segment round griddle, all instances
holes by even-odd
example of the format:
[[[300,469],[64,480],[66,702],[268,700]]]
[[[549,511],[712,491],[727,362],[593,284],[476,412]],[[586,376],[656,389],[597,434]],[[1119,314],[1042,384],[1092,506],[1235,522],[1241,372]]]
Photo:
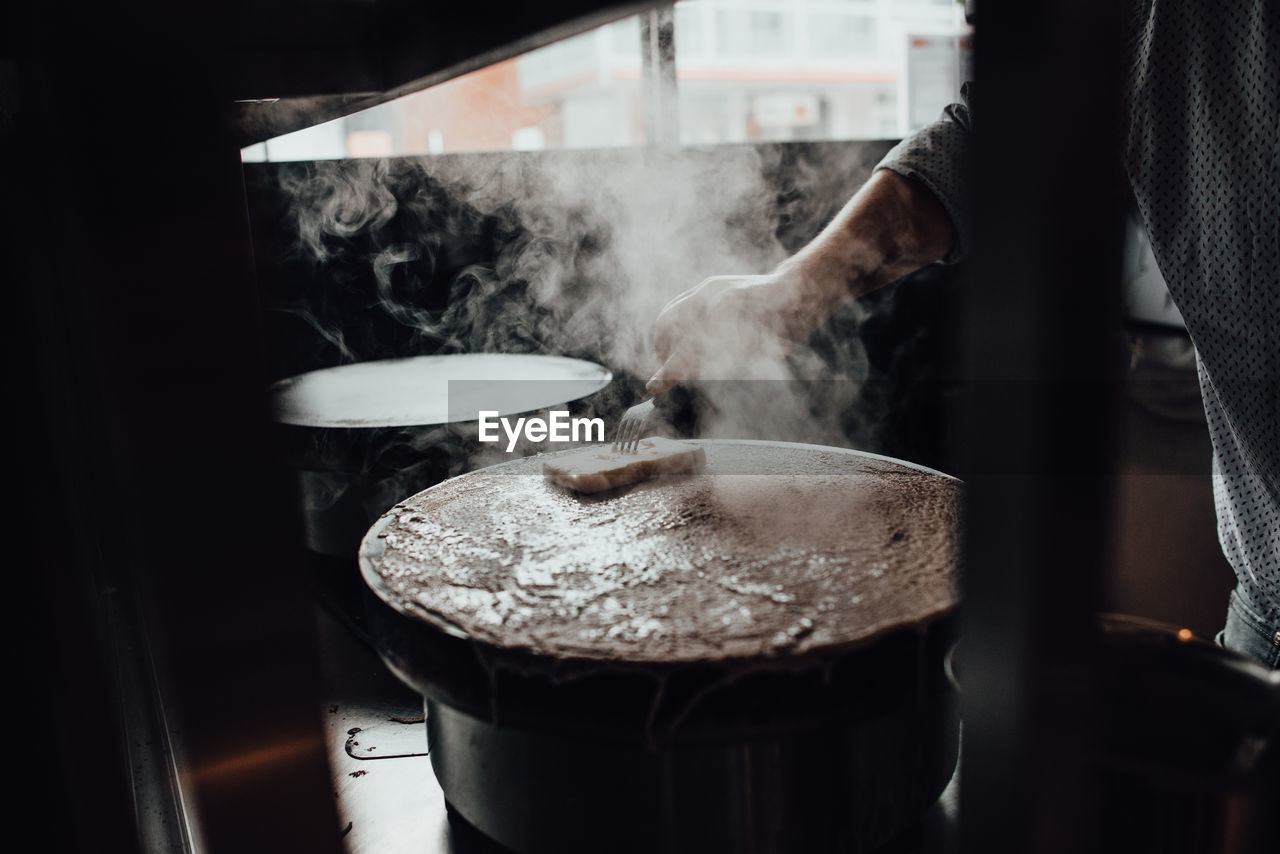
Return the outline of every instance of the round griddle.
[[[484,409],[508,415],[564,405],[597,392],[611,381],[610,371],[591,362],[556,356],[524,354],[477,353],[423,356],[360,362],[313,371],[278,381],[269,388],[280,454],[296,472],[306,547],[312,552],[350,560],[373,519],[393,502],[446,478],[479,450],[477,418]]]
[[[369,530],[359,551],[371,628],[382,659],[400,678],[425,696],[432,768],[450,807],[491,839],[525,854],[597,851],[602,838],[621,852],[704,851],[762,854],[815,850],[874,850],[918,821],[952,775],[958,748],[958,707],[942,661],[954,638],[956,532],[960,483],[946,475],[883,457],[827,447],[767,442],[706,441],[706,472],[668,477],[587,498],[544,481],[541,464],[553,455],[515,460],[445,481],[397,505]]]
[[[956,606],[956,539],[960,483],[946,475],[906,463],[852,450],[774,442],[706,441],[707,469],[699,474],[661,478],[600,496],[584,497],[544,481],[541,464],[556,454],[517,459],[451,479],[400,502],[371,527],[359,551],[364,579],[377,598],[403,616],[482,647],[526,653],[536,659],[605,661],[615,666],[791,659],[858,648],[902,627],[926,627]]]
[[[580,399],[604,388],[612,378],[611,372],[594,363],[565,357],[525,354],[476,353],[423,356],[352,363],[307,373],[275,382],[270,389],[277,423],[316,428],[366,428],[424,426],[476,421],[480,410],[495,410],[504,415],[533,411]]]

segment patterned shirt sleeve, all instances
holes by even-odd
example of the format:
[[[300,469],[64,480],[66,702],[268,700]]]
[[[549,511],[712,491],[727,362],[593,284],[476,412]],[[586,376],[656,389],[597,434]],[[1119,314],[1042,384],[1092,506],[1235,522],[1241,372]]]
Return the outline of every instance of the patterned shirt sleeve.
[[[954,237],[952,247],[941,263],[954,263],[965,258],[971,245],[971,220],[967,186],[971,160],[971,124],[972,120],[970,84],[966,83],[961,92],[963,102],[948,106],[940,119],[926,126],[891,149],[877,166],[919,182],[929,189],[942,205],[951,220]]]

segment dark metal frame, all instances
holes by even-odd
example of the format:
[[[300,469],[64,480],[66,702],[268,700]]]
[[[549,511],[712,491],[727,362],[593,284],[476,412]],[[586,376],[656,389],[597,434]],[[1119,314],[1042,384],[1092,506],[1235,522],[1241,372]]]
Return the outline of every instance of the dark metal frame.
[[[674,7],[670,6],[643,12],[640,21],[642,68],[642,92],[645,108],[644,112],[646,144],[660,148],[673,149],[680,145],[680,137],[675,55]]]
[[[973,852],[1096,851],[1085,757],[1091,718],[1093,620],[1105,546],[1117,355],[1123,208],[1116,140],[1120,85],[1115,4],[1104,1],[1024,3],[984,0],[977,30],[975,113],[975,252],[964,305],[962,359],[965,370],[961,475],[966,481],[963,753],[961,799],[963,850]]]

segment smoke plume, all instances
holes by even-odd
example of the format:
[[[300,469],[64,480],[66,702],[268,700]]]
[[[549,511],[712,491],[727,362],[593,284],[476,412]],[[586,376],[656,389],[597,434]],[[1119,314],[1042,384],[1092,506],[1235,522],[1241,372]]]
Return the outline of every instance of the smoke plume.
[[[293,336],[310,344],[282,362],[297,370],[393,356],[466,352],[525,352],[576,356],[604,364],[619,378],[612,388],[584,404],[609,421],[643,396],[642,384],[657,366],[650,339],[654,319],[668,300],[710,275],[766,273],[815,234],[867,177],[887,146],[877,143],[723,146],[675,151],[615,150],[454,155],[276,165],[285,204],[288,247],[271,307],[300,321]],[[857,332],[867,309],[853,304],[791,356],[742,364],[740,375],[692,386],[676,395],[690,412],[665,432],[872,446],[880,414],[859,397],[869,364]],[[414,450],[420,441],[408,434],[399,444]],[[727,349],[733,340],[708,345]]]

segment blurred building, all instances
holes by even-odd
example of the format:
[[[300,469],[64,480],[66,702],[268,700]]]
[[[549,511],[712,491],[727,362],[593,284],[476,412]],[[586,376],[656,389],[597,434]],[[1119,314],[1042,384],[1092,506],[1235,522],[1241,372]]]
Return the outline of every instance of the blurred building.
[[[678,114],[681,142],[692,145],[758,141],[890,138],[902,136],[929,120],[956,97],[968,44],[962,4],[951,0],[684,0],[674,6]],[[245,160],[271,160],[638,145],[645,142],[640,23],[634,16],[350,116],[246,149]]]

